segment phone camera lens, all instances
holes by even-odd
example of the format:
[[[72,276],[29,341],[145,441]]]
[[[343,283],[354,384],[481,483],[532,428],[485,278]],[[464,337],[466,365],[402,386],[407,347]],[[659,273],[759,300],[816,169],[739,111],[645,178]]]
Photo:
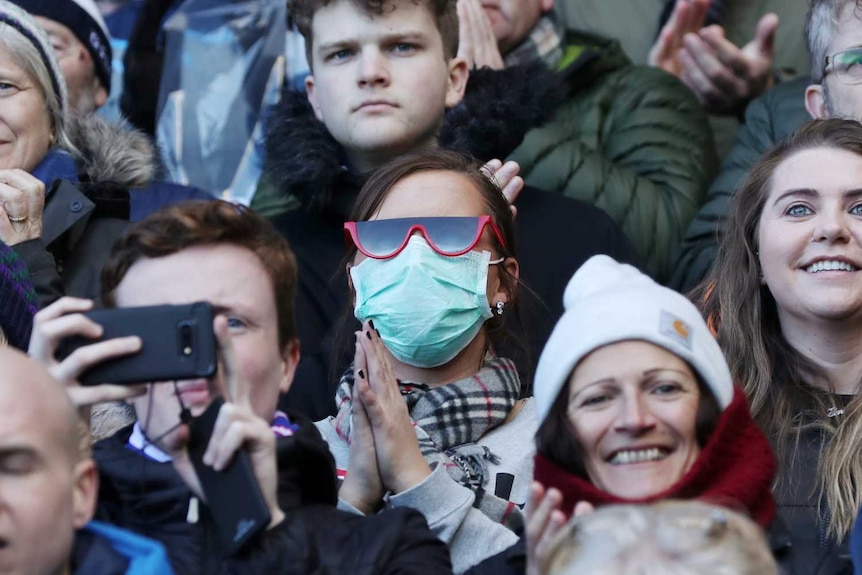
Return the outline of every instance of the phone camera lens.
[[[193,333],[191,324],[186,323],[180,324],[180,348],[184,356],[191,356],[193,352],[192,343],[192,335]]]

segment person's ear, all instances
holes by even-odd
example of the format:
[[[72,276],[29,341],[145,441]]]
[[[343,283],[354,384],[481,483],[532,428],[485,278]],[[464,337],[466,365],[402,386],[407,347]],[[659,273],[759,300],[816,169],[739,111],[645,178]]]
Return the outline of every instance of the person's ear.
[[[542,0],[541,8],[543,13],[546,13],[552,10],[554,6],[555,2],[555,0]]]
[[[279,387],[280,393],[287,393],[291,387],[301,355],[300,350],[301,348],[299,339],[294,338],[286,345],[282,355],[282,377]]]
[[[98,491],[98,474],[95,462],[92,458],[87,457],[76,464],[73,470],[74,477],[73,494],[73,518],[74,526],[77,530],[82,527],[94,517]]]
[[[325,120],[319,104],[315,81],[313,75],[310,75],[305,78],[305,86],[308,100],[314,111],[316,118],[322,122]]]
[[[497,266],[499,267],[495,282],[490,291],[488,301],[493,308],[499,302],[508,303],[514,300],[516,294],[511,291],[517,289],[519,274],[519,263],[514,257],[508,257]],[[511,279],[507,282],[502,281],[504,274]]]
[[[106,104],[108,97],[108,93],[103,86],[99,83],[94,95],[94,104],[96,109],[100,108]]]
[[[466,60],[460,57],[456,57],[449,60],[448,67],[449,71],[447,88],[445,102],[445,107],[448,109],[456,107],[463,100],[469,76],[469,67]]]
[[[805,106],[810,116],[814,119],[823,119],[829,117],[823,90],[822,84],[811,84],[806,88],[805,97]]]

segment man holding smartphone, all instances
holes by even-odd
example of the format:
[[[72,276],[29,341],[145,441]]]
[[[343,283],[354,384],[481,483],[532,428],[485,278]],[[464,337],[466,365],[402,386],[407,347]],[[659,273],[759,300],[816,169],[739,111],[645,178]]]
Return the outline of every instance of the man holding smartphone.
[[[420,514],[398,510],[367,518],[337,510],[337,480],[329,450],[309,420],[275,411],[279,394],[289,389],[300,353],[292,316],[297,264],[285,240],[261,217],[244,208],[220,201],[185,203],[162,210],[131,228],[115,246],[102,274],[101,299],[110,307],[124,308],[209,301],[217,315],[214,324],[220,360],[218,373],[209,379],[153,383],[135,387],[99,386],[84,389],[75,383],[83,371],[107,359],[137,352],[141,341],[136,337],[108,340],[78,349],[60,363],[53,357],[58,341],[71,336],[99,337],[102,329],[80,313],[91,308],[90,302],[65,297],[36,315],[30,352],[63,380],[78,404],[131,396],[138,421],[95,445],[95,456],[100,470],[99,517],[163,541],[177,574],[229,573],[238,568],[247,573],[300,573],[343,570],[359,573],[442,573],[451,571],[446,547],[432,535]],[[267,529],[231,558],[220,557],[225,547],[213,527],[213,508],[231,501],[204,502],[199,477],[188,453],[189,419],[202,415],[215,397],[224,399],[203,456],[203,463],[220,472],[241,448],[246,452],[271,519]]]

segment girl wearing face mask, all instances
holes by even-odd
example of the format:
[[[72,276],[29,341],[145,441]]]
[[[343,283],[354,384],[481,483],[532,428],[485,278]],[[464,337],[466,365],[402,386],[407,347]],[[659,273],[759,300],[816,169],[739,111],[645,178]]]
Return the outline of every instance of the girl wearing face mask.
[[[602,255],[591,258],[574,274],[564,294],[565,313],[558,322],[539,360],[534,386],[536,407],[541,422],[536,437],[535,480],[548,491],[540,506],[541,489],[534,488],[525,541],[481,565],[475,573],[524,573],[526,548],[531,549],[533,573],[541,572],[543,537],[546,542],[571,514],[610,504],[651,502],[666,499],[698,499],[744,511],[762,527],[771,526],[776,511],[771,492],[776,463],[767,439],[754,422],[741,389],[735,387],[721,351],[695,306],[676,291],[660,286],[634,268]]]
[[[341,379],[337,396],[338,414],[317,424],[328,443],[344,480],[340,492],[340,506],[369,514],[385,506],[407,506],[421,511],[436,534],[449,544],[456,573],[515,543],[532,473],[532,437],[537,426],[532,401],[518,400],[521,386],[514,362],[495,354],[507,320],[517,312],[518,267],[510,207],[500,191],[473,162],[451,152],[434,151],[406,157],[376,172],[361,191],[344,231],[349,244],[348,275],[354,299],[354,314],[363,324],[356,333],[354,364]]]

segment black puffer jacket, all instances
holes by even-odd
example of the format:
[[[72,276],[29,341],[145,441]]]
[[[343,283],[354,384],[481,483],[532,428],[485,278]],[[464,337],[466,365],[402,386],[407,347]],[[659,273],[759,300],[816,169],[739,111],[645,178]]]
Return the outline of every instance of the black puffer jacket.
[[[187,521],[193,495],[169,462],[160,463],[143,456],[126,446],[132,429],[127,428],[95,445],[94,455],[100,470],[98,518],[162,542],[177,575],[256,574],[266,575],[297,574],[437,574],[452,573],[447,547],[432,534],[420,513],[407,509],[398,509],[367,517],[337,510],[337,482],[333,460],[326,445],[310,421],[301,419],[299,429],[293,436],[278,439],[279,503],[286,516],[282,523],[259,536],[239,554],[229,559],[221,559],[218,539],[205,506],[201,505],[198,522]]]
[[[364,178],[343,165],[343,150],[314,115],[304,93],[286,92],[271,117],[272,127],[267,136],[268,174],[284,193],[294,196],[303,207],[275,217],[272,221],[289,242],[299,262],[299,286],[296,306],[298,333],[303,349],[297,376],[284,404],[318,420],[335,413],[335,388],[353,353],[345,344],[353,330],[349,304],[349,292],[342,261],[345,255],[343,225]],[[519,291],[524,325],[508,323],[506,328],[527,346],[513,342],[499,353],[514,360],[521,373],[524,394],[529,394],[532,369],[562,310],[562,296],[569,279],[582,263],[595,254],[604,253],[622,262],[637,263],[637,253],[628,238],[605,212],[587,203],[527,186],[515,203],[518,209],[515,227],[521,278],[526,288]],[[472,72],[464,102],[449,112],[439,140],[441,147],[467,153],[483,161],[507,157],[529,129],[547,120],[557,85],[555,77],[540,65],[511,68],[498,72],[485,69]]]

